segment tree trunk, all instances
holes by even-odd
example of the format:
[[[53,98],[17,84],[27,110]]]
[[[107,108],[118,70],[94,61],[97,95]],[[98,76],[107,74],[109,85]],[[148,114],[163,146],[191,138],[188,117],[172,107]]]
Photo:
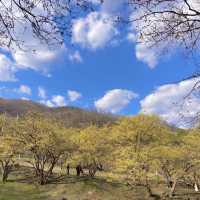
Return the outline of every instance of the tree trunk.
[[[7,181],[9,173],[10,173],[13,166],[13,163],[12,165],[11,160],[7,160],[5,161],[1,161],[1,165],[2,177],[2,182],[5,183]]]
[[[197,183],[195,181],[194,188],[195,192],[198,192],[199,190]]]
[[[89,168],[89,175],[92,177],[94,177],[97,171],[97,167],[94,165],[95,166],[91,165]]]
[[[169,194],[169,198],[172,198],[174,195],[177,183],[177,179],[175,179],[173,183],[171,188],[170,189]]]
[[[4,169],[3,172],[2,177],[2,181],[3,183],[7,182],[9,172],[8,171]]]
[[[199,190],[198,178],[195,170],[194,175],[194,188],[195,192],[198,192]]]
[[[59,159],[61,155],[61,154],[55,156],[52,154],[41,154],[41,155],[38,153],[32,152],[35,153],[34,158],[34,162],[32,164],[35,170],[35,175],[36,173],[37,180],[40,185],[44,185],[48,183],[49,179],[53,173],[53,170],[56,165],[57,164]]]
[[[160,200],[161,198],[161,196],[157,194],[153,193],[153,192],[150,185],[148,178],[146,176],[146,180],[144,181],[146,181],[145,186],[147,190],[149,196],[155,199],[156,200]]]
[[[45,171],[43,170],[41,170],[39,180],[40,185],[44,185],[47,184],[47,176],[45,175]]]
[[[44,185],[48,183],[49,179],[49,177],[53,174],[53,170],[57,162],[57,160],[53,160],[55,161],[52,161],[50,166],[48,170],[49,171],[45,171],[45,164],[39,165],[35,165],[39,168],[34,169],[36,170],[36,172],[39,182],[39,184]]]
[[[47,176],[51,176],[53,174],[53,170],[56,164],[56,161],[54,161],[52,162],[47,174],[49,175]]]
[[[150,197],[154,196],[153,195],[153,193],[149,184],[146,184],[147,191]]]

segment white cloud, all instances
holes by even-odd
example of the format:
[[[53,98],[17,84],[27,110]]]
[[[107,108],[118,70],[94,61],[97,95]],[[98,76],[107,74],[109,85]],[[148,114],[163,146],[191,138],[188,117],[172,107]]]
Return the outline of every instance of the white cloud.
[[[29,22],[24,19],[23,12],[19,11],[19,9],[14,4],[13,6],[9,0],[6,5],[8,10],[10,8],[14,9],[15,17],[19,18],[15,22],[13,31],[17,41],[21,41],[22,48],[20,48],[13,43],[10,49],[3,55],[7,57],[9,52],[9,56],[13,58],[12,60],[9,60],[9,65],[5,65],[7,66],[1,69],[5,71],[5,81],[9,81],[16,80],[15,75],[16,71],[30,69],[35,71],[40,72],[48,76],[51,69],[57,65],[62,63],[66,59],[63,55],[67,54],[67,50],[66,46],[54,45],[53,48],[42,42],[36,37],[33,35],[33,31],[31,26]],[[50,14],[42,8],[40,3],[32,10],[35,15],[45,16]],[[50,27],[44,24],[43,28],[49,31]],[[4,53],[0,52],[0,62],[1,62],[3,54]],[[58,34],[60,33],[56,34],[57,39],[61,36]],[[6,7],[1,9],[5,12]],[[54,42],[56,41],[50,40],[48,42]]]
[[[20,12],[15,6],[15,15],[20,19],[16,21],[14,31],[16,37],[18,41],[23,41],[25,52],[13,45],[9,53],[13,60],[8,58],[4,58],[4,63],[6,59],[7,64],[1,64],[2,60],[2,56],[6,57],[0,52],[0,81],[13,81],[17,80],[15,76],[17,71],[29,69],[40,72],[49,77],[52,68],[60,64],[61,66],[66,60],[66,56],[70,60],[74,62],[82,62],[83,60],[79,52],[79,51],[72,52],[64,45],[60,48],[58,44],[58,47],[51,48],[43,43],[33,36],[32,28],[28,22],[22,20],[24,17],[22,12]],[[73,24],[72,33],[73,33],[72,40],[75,43],[81,44],[82,46],[87,47],[93,49],[101,48],[105,46],[110,43],[111,45],[116,44],[115,37],[119,34],[112,20],[110,20],[110,16],[108,11],[112,8],[117,8],[119,4],[122,0],[117,1],[113,4],[111,0],[104,2],[100,7],[98,12],[92,12],[88,14],[85,18],[81,18],[74,20]],[[34,13],[45,17],[48,13],[47,11],[44,12],[39,3],[35,9],[34,8]],[[94,0],[89,1],[97,5],[102,1]],[[11,5],[8,0],[8,9]],[[43,27],[48,30],[48,26]],[[58,39],[60,36],[58,33]]]
[[[66,105],[66,101],[64,96],[58,95],[54,95],[56,96],[53,96],[51,101],[52,101],[53,104],[57,107],[67,106]]]
[[[146,26],[145,25],[146,22],[144,22],[141,20],[137,21],[134,21],[134,22],[130,24],[127,37],[128,41],[135,44],[135,52],[136,58],[140,61],[144,62],[146,64],[151,68],[155,68],[158,63],[159,57],[160,59],[161,50],[164,46],[164,43],[162,47],[160,46],[153,47],[151,44],[151,42],[145,42],[147,41],[145,40],[150,41],[142,35],[140,33],[139,27],[146,27],[146,32],[148,32],[151,27],[146,25]],[[135,12],[132,14],[130,16],[131,19],[140,18],[138,17],[144,13],[139,11],[137,12]]]
[[[184,24],[184,19],[178,18],[175,20],[170,20],[177,17],[174,14],[169,12],[165,12],[167,8],[173,8],[174,12],[181,13],[191,13],[190,19],[195,21],[195,15],[193,16],[194,12],[188,7],[187,3],[196,10],[200,10],[200,4],[199,0],[188,0],[188,2],[182,1],[172,1],[164,2],[166,1],[161,1],[153,7],[147,5],[147,7],[143,6],[138,6],[138,9],[134,9],[134,11],[130,14],[129,18],[132,22],[130,24],[127,37],[129,41],[135,44],[135,50],[136,58],[141,61],[147,64],[150,68],[154,68],[158,63],[160,59],[166,56],[166,52],[171,55],[176,51],[179,47],[184,45],[189,46],[192,44],[200,45],[198,41],[196,41],[196,37],[190,37],[190,35],[186,34],[189,25]],[[174,27],[174,32],[179,34],[169,34],[169,32],[172,32],[171,27]],[[198,35],[198,31],[194,30],[194,35]]]
[[[131,42],[135,43],[137,40],[137,38],[135,34],[130,32],[129,34],[128,32],[127,39],[130,43]]]
[[[192,89],[197,81],[197,79],[192,79],[194,80],[188,80],[175,84],[169,84],[158,87],[157,89],[147,96],[140,102],[141,106],[141,112],[148,114],[156,114],[158,115],[169,123],[184,128],[182,127],[187,127],[193,125],[193,119],[197,116],[200,111],[200,100],[198,96],[196,96],[195,92],[193,93],[186,99],[185,98],[189,93]]]
[[[158,61],[158,57],[159,57],[156,51],[153,49],[147,46],[143,43],[142,43],[135,45],[136,57],[137,59],[144,62],[145,63],[151,68],[153,68],[157,65]]]
[[[13,64],[13,63],[9,58],[2,54],[0,54],[0,81],[16,81],[15,72],[16,74],[17,68],[15,64]]]
[[[32,92],[30,87],[26,85],[20,85],[19,89],[17,91],[22,94],[31,95]]]
[[[33,29],[28,20],[24,20],[24,15],[22,11],[16,6],[11,3],[11,1],[7,1],[5,8],[1,8],[2,12],[6,12],[6,9],[12,9],[15,14],[18,20],[15,20],[13,29],[14,35],[17,41],[21,41],[22,48],[20,48],[13,43],[10,49],[10,54],[13,58],[13,65],[15,64],[18,70],[30,69],[41,72],[46,75],[48,75],[50,68],[55,67],[55,65],[62,62],[63,58],[63,54],[67,53],[67,49],[64,45],[62,46],[58,45],[54,45],[53,48],[40,40],[36,37],[35,37]],[[38,3],[36,7],[32,11],[34,15],[38,16],[38,15],[45,18],[49,14],[50,10],[43,10],[42,3]],[[58,32],[53,35],[45,35],[47,39],[48,37],[50,42],[54,43],[56,41],[52,38],[61,39],[59,32]],[[53,34],[52,27],[49,23],[45,24],[45,22],[42,27],[44,31],[48,31]]]
[[[23,41],[25,51],[20,50],[16,45],[13,45],[10,54],[14,61],[9,61],[5,68],[1,67],[0,72],[0,81],[11,81],[16,80],[15,75],[16,71],[28,69],[34,70],[38,72],[41,72],[49,77],[50,69],[54,67],[59,64],[63,64],[67,57],[74,62],[82,62],[83,60],[79,52],[77,51],[70,53],[66,46],[59,47],[51,48],[40,41],[33,35],[32,28],[29,22],[23,20],[24,17],[22,12],[20,12],[18,8],[14,5],[14,10],[15,14],[18,19],[15,23],[14,29],[15,35],[18,41]],[[113,4],[113,2],[111,0],[105,1],[99,10],[99,12],[92,12],[87,15],[86,18],[80,18],[74,21],[72,31],[73,33],[72,42],[77,43],[89,48],[95,49],[103,47],[111,41],[118,33],[112,20],[109,20],[110,16],[106,10],[109,10],[111,3],[112,2],[112,8],[117,7],[118,3]],[[48,11],[44,11],[40,2],[33,11],[35,15],[45,16],[49,14]],[[96,5],[100,4],[102,0],[89,0]],[[53,27],[44,25],[44,29],[48,31]],[[13,6],[8,0],[7,7],[9,7]],[[61,39],[59,32],[56,38]],[[1,71],[3,71],[4,77],[1,78]],[[2,8],[2,12],[5,12],[5,8]],[[54,41],[50,41],[51,43],[56,42]]]
[[[79,44],[85,47],[93,49],[101,48],[105,46],[115,38],[118,34],[118,32],[114,24],[109,18],[110,16],[102,12],[92,12],[88,14],[86,18],[80,18],[74,21],[72,29],[72,42],[75,43]]]
[[[38,102],[41,102],[39,103],[46,105],[48,107],[52,107],[50,108],[55,107],[56,107],[54,103],[50,100],[42,100]]]
[[[4,86],[0,88],[0,91],[2,96],[16,98],[20,98],[25,100],[26,99],[30,99],[26,97],[29,96],[32,94],[32,91],[30,87],[26,85],[20,85],[19,87],[15,88],[6,87]]]
[[[133,99],[138,97],[138,95],[137,94],[133,92],[128,90],[118,89],[114,89],[109,91],[102,97],[102,98],[96,101],[95,102],[95,106],[98,111],[102,112],[106,112],[117,113],[119,112],[129,104]]]
[[[68,97],[71,102],[73,102],[81,98],[82,96],[82,94],[76,91],[72,90],[68,90]]]
[[[28,101],[30,101],[30,99],[26,97],[22,97],[21,100]]]
[[[49,107],[55,107],[55,103],[54,105],[50,100],[48,100],[44,103]]]
[[[47,95],[46,97],[46,90],[42,87],[38,87],[38,96],[42,99],[46,99]]]
[[[17,49],[13,51],[4,52],[0,52],[0,81],[17,81],[16,75],[17,71],[30,69],[41,73],[49,77],[51,76],[50,72],[52,68],[53,68],[59,64],[64,64],[62,63],[66,62],[66,57],[69,53],[66,47],[64,47],[64,46],[60,48],[50,49],[46,46],[41,44],[37,44],[35,41],[35,44],[37,47],[34,52],[32,49],[34,46],[29,49],[30,50],[24,51]],[[70,59],[77,62],[81,62],[82,60],[81,56],[76,52],[74,54],[70,54],[69,59]],[[1,46],[0,49],[1,51]]]
[[[47,75],[48,75],[50,69],[54,67],[57,63],[61,63],[65,54],[67,55],[67,51],[66,47],[59,48],[55,48],[54,50],[49,49],[47,46],[43,45],[37,45],[37,47],[35,51],[31,51],[31,49],[28,51],[24,51],[18,50],[14,52],[12,52],[12,55],[19,69],[31,69],[37,71],[42,72]]]
[[[45,105],[49,107],[62,107],[67,105],[65,97],[60,95],[55,95],[50,99],[46,99],[48,100],[43,99],[39,101],[40,103]]]
[[[74,51],[76,52],[69,53],[69,55],[68,56],[70,61],[74,62],[78,62],[79,63],[83,62],[83,60],[81,56],[79,51]]]
[[[33,69],[37,69],[41,67],[39,66],[41,63],[45,63],[49,61],[52,61],[56,56],[56,52],[47,50],[48,49],[44,49],[44,50],[31,51],[31,50],[27,52],[25,51],[18,51],[14,53],[13,52],[13,56],[17,64],[25,67],[29,67]]]
[[[94,4],[97,5],[101,3],[101,0],[90,0],[88,1]]]
[[[51,75],[50,73],[51,69],[55,67],[56,65],[64,63],[66,59],[65,60],[66,55],[67,57],[68,51],[66,47],[56,48],[53,50],[50,49],[44,45],[38,45],[36,51],[32,51],[31,49],[26,51],[19,50],[11,51],[9,53],[13,60],[8,57],[8,53],[6,55],[2,53],[0,53],[0,81],[15,81],[17,80],[16,76],[16,72],[20,71],[21,70],[25,70],[30,69],[35,71],[40,72],[48,77],[52,76]],[[71,59],[78,61],[78,59],[81,60],[81,57],[76,53]]]

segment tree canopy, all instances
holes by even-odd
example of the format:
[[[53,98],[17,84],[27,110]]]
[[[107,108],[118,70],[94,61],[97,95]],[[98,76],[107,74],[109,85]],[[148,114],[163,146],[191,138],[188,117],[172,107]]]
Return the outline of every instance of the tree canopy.
[[[155,45],[160,45],[163,47],[167,47],[170,43],[170,47],[175,41],[175,44],[183,45],[186,49],[195,50],[199,45],[199,39],[200,17],[200,4],[198,0],[174,0],[170,1],[166,0],[146,0],[142,1],[138,0],[128,0],[135,11],[130,19],[136,22],[135,28],[138,33],[139,41],[146,43],[150,46]]]
[[[9,179],[10,174],[22,165],[32,171],[37,182],[42,185],[50,183],[53,177],[58,177],[58,169],[63,168],[79,169],[85,176],[93,177],[103,172],[108,174],[112,177],[117,177],[123,182],[134,187],[139,185],[145,188],[150,196],[165,197],[172,197],[176,192],[177,186],[184,185],[199,190],[200,184],[200,175],[199,171],[200,167],[199,146],[200,136],[198,127],[190,130],[181,131],[170,126],[165,123],[156,116],[139,115],[132,117],[122,117],[115,123],[102,126],[95,125],[79,128],[66,127],[57,121],[37,113],[30,113],[21,117],[15,118],[4,115],[0,115],[0,158],[2,181],[5,182]],[[159,184],[163,185],[162,193],[158,193],[155,189]],[[78,177],[81,174],[77,173]]]
[[[111,4],[108,0],[90,1],[92,0],[46,0],[39,1],[31,0],[27,1],[23,0],[11,0],[7,1],[3,0],[0,3],[0,47],[22,48],[25,45],[30,46],[30,34],[32,38],[37,38],[46,43],[53,45],[57,45],[67,41],[66,38],[71,36],[73,20],[78,18],[89,12],[99,11],[99,5],[110,4],[114,7],[118,2],[113,1]],[[149,47],[156,45],[161,45],[162,48],[167,48],[169,44],[177,44],[182,45],[188,49],[193,50],[197,48],[199,44],[200,7],[198,0],[174,0],[170,1],[166,0],[126,0],[121,3],[124,11],[110,14],[110,18],[116,22],[123,22],[123,26],[126,26],[126,23],[131,24],[133,28],[132,31],[136,35],[137,41],[143,43]],[[24,36],[28,34],[28,39]]]

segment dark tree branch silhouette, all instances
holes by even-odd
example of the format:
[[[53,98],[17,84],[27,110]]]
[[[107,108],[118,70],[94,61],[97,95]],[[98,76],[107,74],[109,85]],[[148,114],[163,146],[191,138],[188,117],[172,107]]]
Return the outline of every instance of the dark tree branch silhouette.
[[[189,50],[194,50],[199,46],[200,34],[200,2],[195,0],[194,1],[188,0],[129,0],[129,4],[132,9],[135,13],[130,17],[129,22],[135,22],[135,29],[138,34],[138,38],[139,42],[143,42],[148,44],[150,46],[159,45],[164,43],[166,48],[172,44],[177,43],[182,46]]]
[[[70,36],[71,32],[71,21],[77,16],[81,15],[81,12],[85,12],[89,9],[92,9],[92,2],[85,0],[0,0],[0,46],[9,48],[16,47],[22,48],[27,42],[23,38],[24,34],[28,32],[29,36],[31,33],[33,37],[39,39],[44,42],[51,45],[58,44],[62,44],[66,36]]]

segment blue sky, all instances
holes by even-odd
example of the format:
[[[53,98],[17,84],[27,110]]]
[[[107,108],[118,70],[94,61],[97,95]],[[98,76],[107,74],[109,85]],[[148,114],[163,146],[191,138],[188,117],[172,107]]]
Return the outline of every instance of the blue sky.
[[[193,74],[196,68],[195,63],[186,57],[181,49],[176,49],[165,55],[159,55],[160,48],[151,49],[143,45],[136,43],[135,34],[129,26],[122,34],[116,25],[110,22],[105,23],[104,20],[108,15],[108,11],[104,11],[100,10],[101,11],[88,13],[86,16],[76,19],[73,23],[72,37],[70,42],[61,47],[50,49],[38,41],[31,40],[31,44],[34,44],[37,48],[37,53],[17,51],[13,52],[6,50],[0,52],[0,96],[6,98],[18,98],[36,101],[51,107],[71,105],[89,109],[93,109],[103,112],[110,112],[114,114],[133,115],[142,112],[149,114],[156,114],[162,117],[171,123],[176,124],[181,127],[183,126],[179,121],[177,113],[177,106],[173,105],[182,99],[192,87],[194,80],[181,81],[185,78]],[[194,107],[189,106],[185,108],[184,112],[194,108],[200,107],[200,101],[195,97],[193,97]],[[27,34],[26,39],[30,40],[31,36]]]

